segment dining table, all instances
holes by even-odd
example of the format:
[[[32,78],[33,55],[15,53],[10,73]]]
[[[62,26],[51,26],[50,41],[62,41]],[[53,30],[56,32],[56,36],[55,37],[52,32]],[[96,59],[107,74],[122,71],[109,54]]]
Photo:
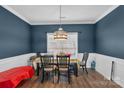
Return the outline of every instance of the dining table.
[[[76,58],[71,58],[70,61],[70,67],[74,69],[71,69],[74,71],[72,71],[75,76],[77,77],[78,75],[78,68],[79,68],[78,64],[79,60]],[[39,76],[39,71],[41,67],[41,62],[40,57],[37,57],[35,56],[32,61],[31,61],[34,68],[36,72],[36,75]],[[54,59],[54,63],[50,64],[53,65],[57,65],[57,61],[55,57]]]

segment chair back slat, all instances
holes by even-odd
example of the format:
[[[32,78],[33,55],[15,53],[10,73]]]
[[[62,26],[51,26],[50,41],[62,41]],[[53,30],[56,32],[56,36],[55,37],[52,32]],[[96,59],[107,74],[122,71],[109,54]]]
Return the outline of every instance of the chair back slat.
[[[53,66],[54,62],[54,56],[52,55],[45,55],[41,56],[41,62],[43,63],[41,63],[44,68],[53,68],[54,64]]]
[[[59,56],[61,55],[57,56],[57,64],[59,68],[68,68],[70,63],[70,56],[62,55],[63,56]]]
[[[89,53],[85,52],[83,55],[82,62],[85,62],[86,65],[87,62],[87,58],[88,60]]]

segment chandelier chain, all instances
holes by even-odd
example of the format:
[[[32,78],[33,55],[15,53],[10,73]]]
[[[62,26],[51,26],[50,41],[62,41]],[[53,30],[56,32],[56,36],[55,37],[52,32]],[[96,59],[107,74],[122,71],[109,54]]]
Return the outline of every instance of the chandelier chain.
[[[61,14],[61,8],[62,6],[60,4],[60,29],[62,24],[61,23],[61,17],[62,19]]]

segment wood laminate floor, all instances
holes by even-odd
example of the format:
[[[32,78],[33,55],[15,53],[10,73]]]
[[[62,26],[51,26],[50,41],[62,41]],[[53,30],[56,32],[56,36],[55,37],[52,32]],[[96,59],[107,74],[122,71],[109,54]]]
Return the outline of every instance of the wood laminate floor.
[[[79,72],[79,73],[78,77],[76,77],[73,75],[71,75],[71,83],[69,84],[68,85],[67,78],[63,76],[61,76],[61,81],[58,83],[53,83],[52,78],[48,80],[45,80],[44,83],[40,83],[39,77],[37,76],[33,76],[33,78],[31,79],[26,80],[20,83],[17,88],[120,88],[120,86],[113,82],[104,78],[102,75],[95,71],[89,69],[88,72],[89,72],[88,75],[80,69]]]

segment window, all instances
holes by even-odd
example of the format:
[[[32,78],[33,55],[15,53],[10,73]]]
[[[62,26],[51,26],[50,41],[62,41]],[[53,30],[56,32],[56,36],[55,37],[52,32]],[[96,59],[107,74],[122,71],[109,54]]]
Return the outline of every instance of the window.
[[[69,33],[68,34],[68,38],[69,39],[60,41],[58,40],[54,40],[53,35],[53,33],[47,33],[47,52],[50,53],[54,54],[54,55],[62,53],[68,54],[72,54],[71,55],[72,58],[77,58],[78,46],[78,33],[76,32],[71,32]]]

